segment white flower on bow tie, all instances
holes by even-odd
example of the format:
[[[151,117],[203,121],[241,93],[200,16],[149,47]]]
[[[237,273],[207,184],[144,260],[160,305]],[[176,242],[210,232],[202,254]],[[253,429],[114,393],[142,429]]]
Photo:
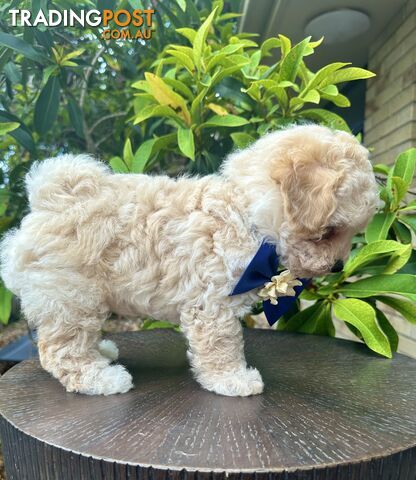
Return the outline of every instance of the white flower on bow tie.
[[[293,287],[300,286],[302,285],[301,281],[295,278],[289,270],[285,270],[278,275],[273,276],[270,282],[265,283],[264,287],[257,293],[264,301],[269,300],[273,306],[278,304],[278,297],[287,296],[295,296],[296,293]]]

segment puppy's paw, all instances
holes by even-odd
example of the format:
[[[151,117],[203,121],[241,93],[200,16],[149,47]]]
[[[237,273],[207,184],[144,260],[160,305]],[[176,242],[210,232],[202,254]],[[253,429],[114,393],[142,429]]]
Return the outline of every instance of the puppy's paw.
[[[211,377],[206,376],[202,379],[200,379],[201,385],[205,388],[218,394],[228,396],[247,396],[259,394],[263,392],[264,385],[260,374],[256,368],[243,368],[234,372],[228,372],[221,375],[215,375]]]
[[[133,387],[132,378],[128,371],[121,365],[110,365],[99,368],[92,365],[78,377],[78,382],[67,385],[67,390],[90,395],[109,395],[119,393],[124,393],[128,391]]]
[[[119,355],[119,350],[117,346],[112,340],[105,339],[100,341],[98,348],[101,354],[106,357],[113,361],[117,360]]]

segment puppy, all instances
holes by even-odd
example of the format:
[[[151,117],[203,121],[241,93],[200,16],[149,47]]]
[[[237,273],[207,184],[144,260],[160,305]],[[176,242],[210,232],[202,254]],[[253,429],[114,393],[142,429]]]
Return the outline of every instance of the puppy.
[[[169,177],[111,173],[107,166],[85,155],[65,155],[34,164],[26,179],[30,210],[19,228],[7,234],[1,245],[2,268],[1,273],[7,287],[21,298],[22,308],[31,326],[38,328],[40,363],[71,392],[105,395],[126,392],[133,387],[131,376],[122,365],[110,363],[117,359],[117,348],[113,342],[100,340],[101,325],[111,311],[126,315],[147,316],[179,323],[189,343],[189,360],[196,379],[203,388],[223,395],[244,396],[262,393],[263,384],[259,371],[247,366],[244,356],[242,328],[239,320],[259,298],[254,290],[234,297],[229,295],[263,240],[275,244],[282,264],[298,277],[312,277],[340,269],[349,252],[352,236],[365,226],[374,213],[378,193],[367,151],[352,135],[320,126],[309,125],[293,127],[266,135],[246,149],[235,152],[226,159],[220,173],[202,177],[173,179]]]

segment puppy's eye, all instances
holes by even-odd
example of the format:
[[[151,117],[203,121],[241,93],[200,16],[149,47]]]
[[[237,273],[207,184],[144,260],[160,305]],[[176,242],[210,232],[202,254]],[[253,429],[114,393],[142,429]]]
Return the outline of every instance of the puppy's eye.
[[[334,235],[335,231],[335,227],[331,227],[331,226],[325,229],[321,238],[322,239],[324,240],[329,238]]]
[[[330,237],[334,235],[335,231],[335,227],[326,227],[323,231],[321,235],[316,237],[310,238],[310,241],[316,242],[320,242],[320,241],[329,239]]]

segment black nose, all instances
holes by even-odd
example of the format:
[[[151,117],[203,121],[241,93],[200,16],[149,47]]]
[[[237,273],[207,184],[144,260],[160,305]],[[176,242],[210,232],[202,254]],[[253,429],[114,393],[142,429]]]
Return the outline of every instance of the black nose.
[[[340,272],[342,271],[344,267],[344,263],[342,260],[338,259],[333,266],[332,265],[331,272],[334,273]]]

